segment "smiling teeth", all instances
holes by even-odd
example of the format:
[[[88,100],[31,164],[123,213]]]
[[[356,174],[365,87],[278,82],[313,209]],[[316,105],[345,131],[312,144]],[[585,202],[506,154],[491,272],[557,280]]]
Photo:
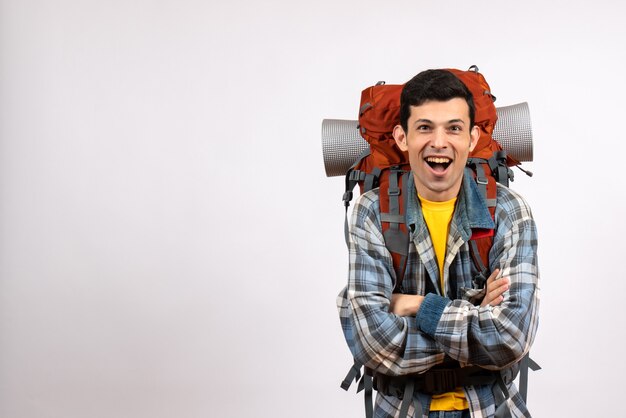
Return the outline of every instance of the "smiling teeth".
[[[450,163],[450,159],[449,158],[437,157],[429,157],[425,160],[429,162],[441,164]]]

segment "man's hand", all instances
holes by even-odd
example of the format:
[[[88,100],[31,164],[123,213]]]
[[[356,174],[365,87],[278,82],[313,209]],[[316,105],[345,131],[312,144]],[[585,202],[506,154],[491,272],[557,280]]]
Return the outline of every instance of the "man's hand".
[[[483,307],[488,305],[495,306],[499,305],[503,300],[503,293],[509,289],[509,279],[503,277],[496,279],[500,271],[499,269],[495,269],[491,274],[487,280],[486,285],[486,293],[484,298],[481,304]]]
[[[399,316],[415,316],[425,296],[418,295],[414,295],[394,293],[392,297],[390,305],[390,312],[395,314]]]

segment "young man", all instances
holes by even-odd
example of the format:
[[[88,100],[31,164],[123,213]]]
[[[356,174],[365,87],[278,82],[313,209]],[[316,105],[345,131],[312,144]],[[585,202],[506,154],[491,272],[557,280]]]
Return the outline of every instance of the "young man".
[[[481,131],[474,124],[474,105],[471,93],[453,73],[443,70],[428,70],[417,75],[405,85],[401,97],[400,123],[393,132],[398,148],[408,152],[412,173],[409,177],[406,220],[411,232],[408,261],[401,294],[394,294],[395,274],[391,257],[385,245],[382,231],[377,188],[364,194],[356,202],[350,223],[350,271],[347,285],[337,299],[343,330],[354,357],[373,373],[378,393],[373,414],[377,417],[399,417],[401,409],[413,417],[530,417],[528,411],[512,382],[519,368],[519,363],[530,348],[537,328],[538,296],[537,280],[536,229],[529,207],[519,195],[505,187],[498,185],[494,238],[489,258],[491,274],[483,288],[476,288],[473,280],[477,272],[472,261],[468,242],[474,228],[494,228],[494,222],[474,181],[465,168],[468,156],[478,140]]]

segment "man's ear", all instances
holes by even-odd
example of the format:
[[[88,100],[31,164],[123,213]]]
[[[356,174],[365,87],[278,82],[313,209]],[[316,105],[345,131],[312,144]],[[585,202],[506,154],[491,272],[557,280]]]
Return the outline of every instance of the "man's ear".
[[[406,134],[403,129],[401,125],[396,125],[394,128],[393,132],[393,136],[397,145],[400,149],[401,151],[405,152],[408,150]]]
[[[474,149],[477,144],[480,137],[480,128],[476,125],[474,125],[470,133],[470,148],[469,146],[470,153]]]

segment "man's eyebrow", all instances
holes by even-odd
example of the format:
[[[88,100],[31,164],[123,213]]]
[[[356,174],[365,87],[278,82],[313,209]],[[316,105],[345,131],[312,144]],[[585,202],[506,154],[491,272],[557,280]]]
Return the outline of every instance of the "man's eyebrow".
[[[428,123],[432,124],[433,123],[432,121],[428,119],[422,118],[423,119],[419,119],[414,122],[414,125],[420,123]],[[452,119],[447,122],[448,124],[455,123],[460,123],[465,124],[465,123],[463,119],[458,118],[456,119]]]

